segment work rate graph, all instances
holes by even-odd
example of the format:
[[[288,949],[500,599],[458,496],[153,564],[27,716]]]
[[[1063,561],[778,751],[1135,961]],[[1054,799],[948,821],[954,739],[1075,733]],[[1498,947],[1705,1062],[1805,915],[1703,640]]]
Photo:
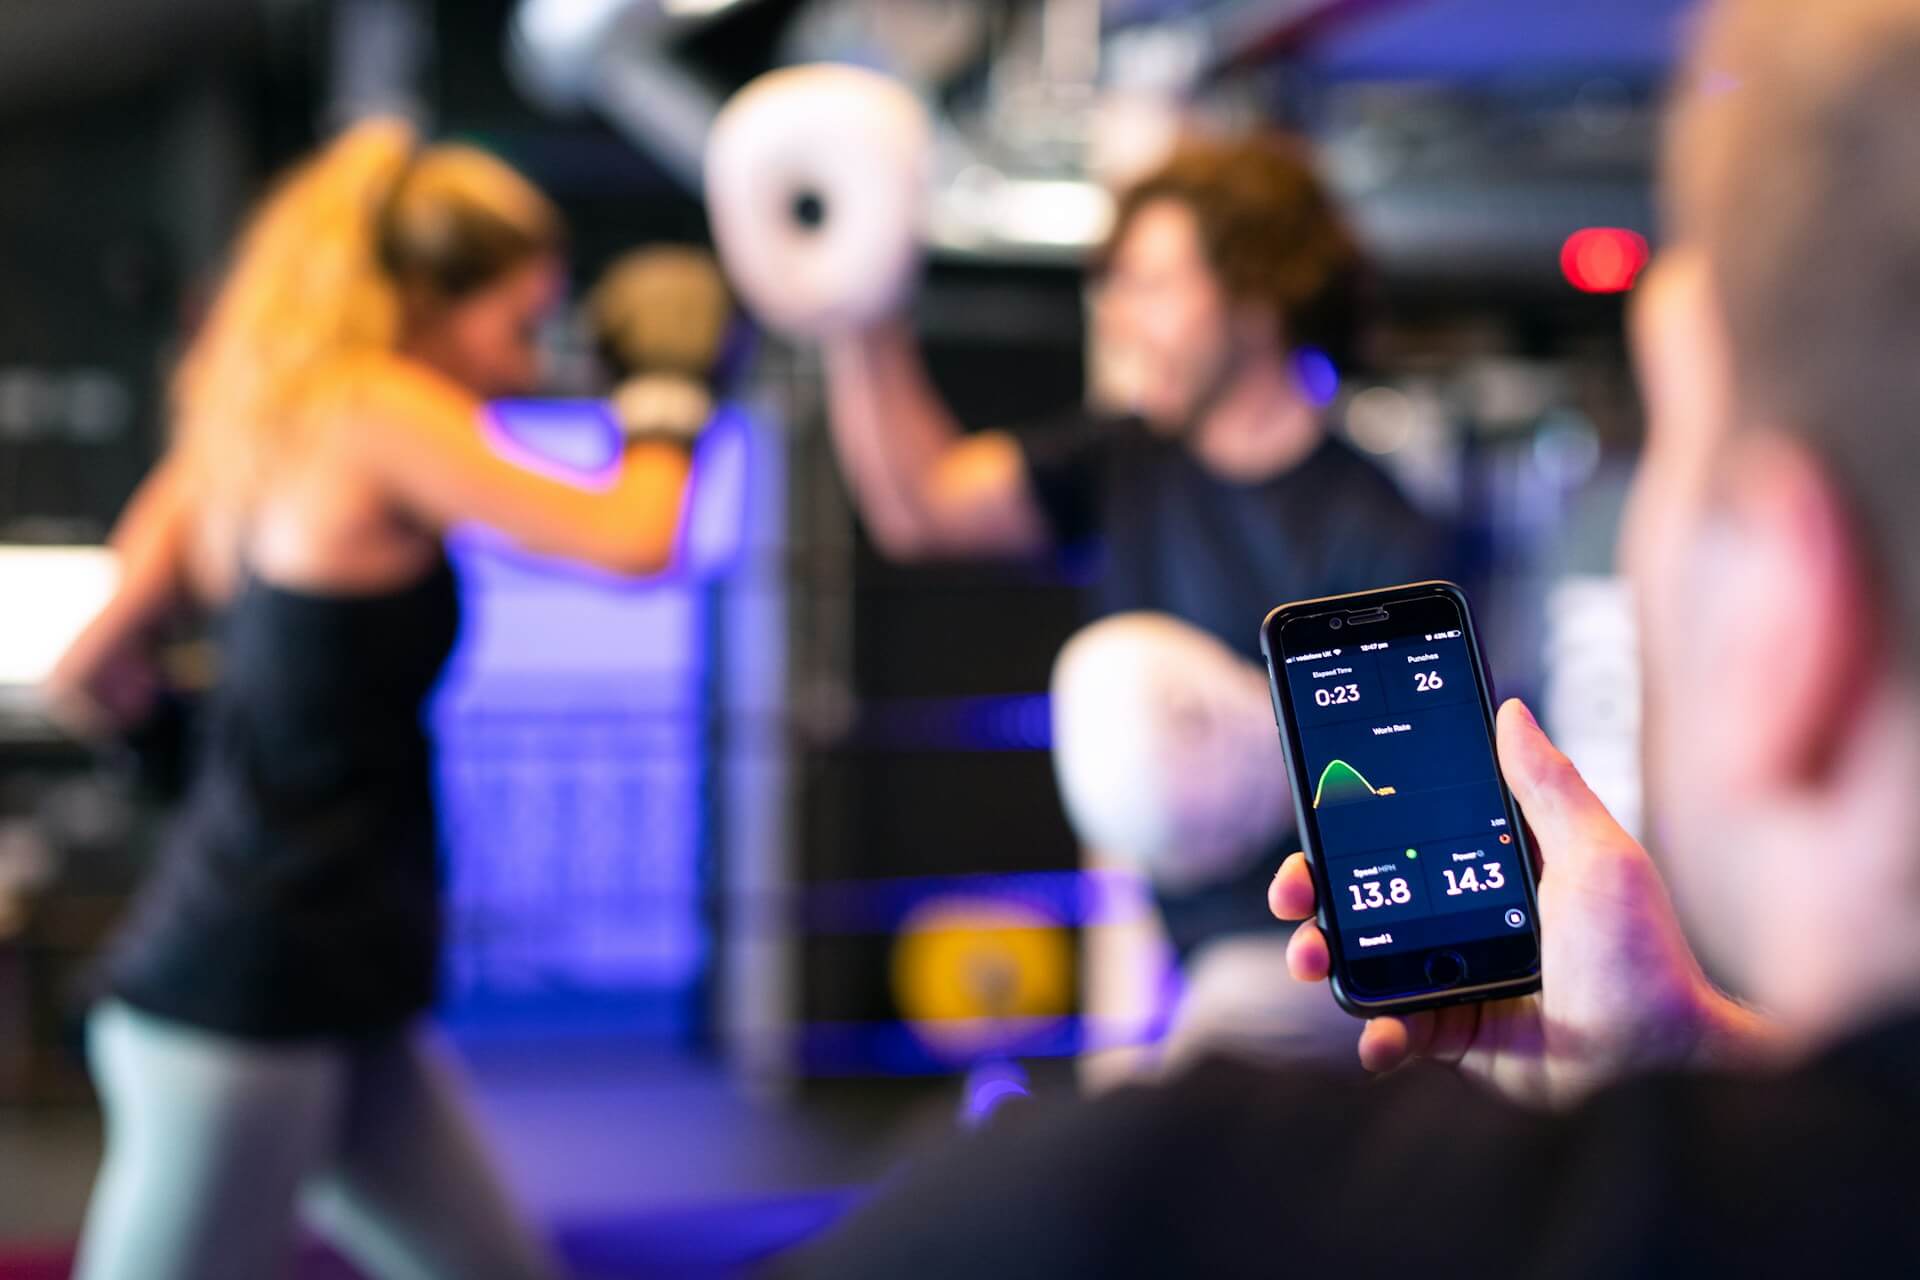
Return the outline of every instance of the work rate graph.
[[[1395,787],[1376,787],[1352,765],[1343,760],[1335,759],[1327,764],[1316,785],[1311,804],[1314,809],[1319,809],[1323,802],[1338,804],[1371,797],[1396,794]]]
[[[1286,664],[1314,794],[1307,798],[1329,857],[1364,856],[1378,850],[1416,846],[1424,840],[1486,832],[1492,819],[1504,813],[1464,639],[1456,633],[1445,637],[1411,637],[1341,648]]]
[[[1490,817],[1504,812],[1486,749],[1462,749],[1468,734],[1485,738],[1479,705],[1468,702],[1388,718],[1319,726],[1310,732],[1309,760],[1322,761],[1312,802],[1324,846],[1334,857],[1414,844],[1434,838],[1489,830]]]

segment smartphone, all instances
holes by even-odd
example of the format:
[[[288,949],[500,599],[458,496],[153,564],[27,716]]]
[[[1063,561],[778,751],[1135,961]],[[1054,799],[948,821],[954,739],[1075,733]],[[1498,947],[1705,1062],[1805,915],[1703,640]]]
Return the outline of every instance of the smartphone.
[[[1315,882],[1320,925],[1329,945],[1333,995],[1347,1011],[1363,1018],[1522,994],[1539,988],[1540,958],[1534,860],[1513,799],[1500,774],[1493,745],[1494,701],[1466,595],[1453,583],[1434,581],[1280,605],[1266,617],[1261,633],[1277,721],[1293,789],[1298,827]]]

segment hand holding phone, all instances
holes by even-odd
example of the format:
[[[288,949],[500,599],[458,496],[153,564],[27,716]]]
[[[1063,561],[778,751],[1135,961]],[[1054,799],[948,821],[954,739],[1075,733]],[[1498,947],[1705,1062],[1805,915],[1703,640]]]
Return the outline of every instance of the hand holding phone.
[[[1776,1059],[1779,1039],[1763,1019],[1716,990],[1701,972],[1681,931],[1659,872],[1643,848],[1616,822],[1519,701],[1508,701],[1497,715],[1497,753],[1502,773],[1530,829],[1542,862],[1538,891],[1544,947],[1542,992],[1522,997],[1373,1019],[1358,1036],[1361,1061],[1370,1071],[1388,1071],[1418,1056],[1454,1065],[1522,1102],[1563,1105],[1631,1071],[1686,1064],[1736,1066]],[[1304,854],[1294,854],[1273,880],[1268,899],[1276,917],[1304,921],[1289,946],[1288,967],[1294,980],[1318,984],[1329,977],[1330,955],[1314,916],[1317,894]]]
[[[1541,955],[1531,852],[1493,755],[1491,694],[1465,594],[1451,583],[1431,582],[1283,605],[1268,614],[1262,633],[1276,715],[1293,787],[1297,820],[1315,882],[1319,922],[1330,949],[1333,994],[1349,1012],[1365,1017],[1524,994],[1539,988]]]

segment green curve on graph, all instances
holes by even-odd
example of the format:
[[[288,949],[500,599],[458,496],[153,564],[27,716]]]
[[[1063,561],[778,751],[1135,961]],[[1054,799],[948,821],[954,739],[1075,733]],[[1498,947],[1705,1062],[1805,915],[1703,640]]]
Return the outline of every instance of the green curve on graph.
[[[1393,788],[1376,788],[1356,769],[1345,761],[1335,758],[1325,767],[1315,790],[1312,807],[1319,808],[1331,785],[1333,802],[1338,803],[1373,796],[1394,794]]]

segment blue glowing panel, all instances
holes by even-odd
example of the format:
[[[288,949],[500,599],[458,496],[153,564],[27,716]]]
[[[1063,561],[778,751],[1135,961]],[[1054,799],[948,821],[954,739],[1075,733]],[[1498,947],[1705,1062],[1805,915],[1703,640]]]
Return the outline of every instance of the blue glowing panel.
[[[460,529],[448,543],[462,582],[465,626],[434,711],[449,878],[448,1013],[469,1023],[495,1011],[582,1010],[631,1026],[633,1010],[655,1011],[647,1024],[670,1036],[689,1032],[710,944],[701,917],[709,629],[707,582],[738,554],[747,465],[744,423],[725,413],[696,453],[693,493],[682,528],[680,572],[638,583],[523,551],[485,528]],[[506,457],[553,478],[594,490],[610,481],[620,448],[617,427],[598,402],[520,402],[495,406],[488,438]]]
[[[1467,78],[1515,74],[1537,76],[1548,72],[1609,70],[1637,75],[1657,74],[1673,62],[1693,0],[1559,0],[1547,5],[1534,0],[1406,0],[1360,14],[1307,51],[1306,60],[1322,73],[1343,77]]]
[[[680,571],[695,578],[717,577],[731,571],[741,559],[748,519],[751,423],[741,411],[723,404],[702,435],[695,449],[689,502],[682,523],[679,545],[682,564]]]

